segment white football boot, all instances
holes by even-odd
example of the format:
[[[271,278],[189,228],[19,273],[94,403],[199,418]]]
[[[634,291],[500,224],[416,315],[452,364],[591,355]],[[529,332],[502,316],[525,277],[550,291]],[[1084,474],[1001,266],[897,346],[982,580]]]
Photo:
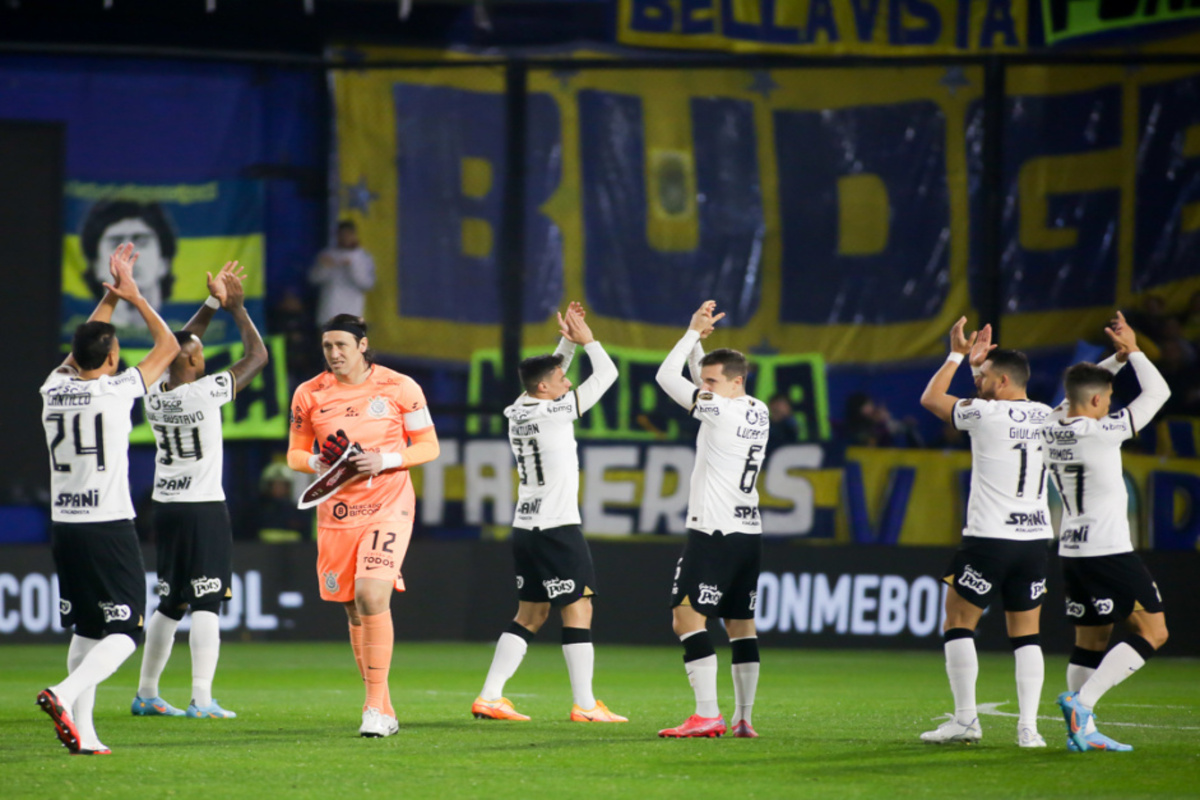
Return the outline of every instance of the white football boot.
[[[398,732],[398,722],[395,717],[386,715],[374,707],[366,709],[363,713],[359,733],[360,737],[375,738],[381,738],[393,735]]]
[[[920,737],[923,742],[940,744],[960,742],[970,744],[978,741],[983,737],[977,717],[965,726],[952,718],[941,724],[936,730],[923,732]]]
[[[1017,742],[1021,748],[1045,748],[1047,745],[1043,737],[1040,735],[1035,727],[1023,726],[1019,726],[1017,734]]]

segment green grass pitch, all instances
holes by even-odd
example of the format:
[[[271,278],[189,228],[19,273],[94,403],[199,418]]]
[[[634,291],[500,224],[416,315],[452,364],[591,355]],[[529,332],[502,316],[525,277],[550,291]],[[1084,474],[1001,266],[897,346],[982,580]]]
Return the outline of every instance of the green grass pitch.
[[[0,646],[0,797],[302,797],[541,798],[838,798],[960,797],[1135,798],[1196,797],[1200,792],[1200,663],[1162,658],[1110,693],[1101,706],[1102,731],[1137,748],[1128,754],[1070,754],[1064,748],[1064,730],[1054,699],[1064,678],[1065,658],[1048,657],[1040,727],[1051,747],[1024,751],[1014,745],[1015,696],[1010,655],[982,654],[979,688],[984,739],[978,746],[923,746],[916,737],[950,706],[941,653],[842,652],[766,649],[754,719],[761,739],[659,740],[655,731],[680,722],[693,710],[678,648],[597,647],[596,691],[613,710],[632,719],[622,726],[568,723],[572,697],[559,647],[536,642],[506,692],[520,710],[535,717],[529,724],[474,720],[468,712],[492,657],[490,644],[398,644],[390,683],[401,724],[398,736],[370,741],[356,736],[363,691],[347,644],[226,643],[223,648],[215,695],[240,718],[224,721],[130,717],[129,705],[136,688],[141,650],[98,690],[96,723],[112,757],[70,757],[53,736],[51,722],[34,706],[36,692],[62,676],[67,646]],[[180,707],[188,703],[189,667],[187,643],[180,642],[164,677],[161,694]],[[720,648],[722,709],[733,711],[727,648]]]

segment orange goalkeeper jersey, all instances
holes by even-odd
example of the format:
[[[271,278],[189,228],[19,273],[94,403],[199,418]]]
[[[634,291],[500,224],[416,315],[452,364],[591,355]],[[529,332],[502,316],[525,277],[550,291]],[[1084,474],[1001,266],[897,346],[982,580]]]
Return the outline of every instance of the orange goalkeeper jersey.
[[[294,395],[290,417],[290,448],[313,452],[314,439],[320,443],[340,429],[367,452],[402,452],[408,445],[408,436],[431,429],[433,424],[422,390],[410,377],[375,364],[364,382],[357,385],[340,384],[332,373],[325,372],[299,386]],[[362,527],[375,519],[398,520],[404,517],[412,518],[415,500],[408,469],[390,469],[370,479],[362,478],[344,487],[333,498],[318,506],[318,526],[326,528]]]

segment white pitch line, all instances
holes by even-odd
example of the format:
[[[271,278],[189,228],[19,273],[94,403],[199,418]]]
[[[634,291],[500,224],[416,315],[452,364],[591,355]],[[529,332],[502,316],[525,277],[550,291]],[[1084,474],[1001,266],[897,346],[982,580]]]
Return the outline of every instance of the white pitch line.
[[[1193,731],[1200,730],[1200,727],[1192,726],[1162,725],[1122,722],[1117,722],[1106,719],[1100,724],[1106,727],[1112,726],[1183,731]],[[977,714],[982,715],[1018,718],[1020,714],[1001,711],[996,707],[1009,703],[1011,701],[1003,701],[999,702],[977,704]],[[1037,720],[1062,722],[1062,716],[1050,716],[1040,715]],[[950,713],[934,719],[952,716]],[[1166,705],[1161,708],[1171,708]],[[1161,707],[1159,706],[1147,706],[1151,707]]]

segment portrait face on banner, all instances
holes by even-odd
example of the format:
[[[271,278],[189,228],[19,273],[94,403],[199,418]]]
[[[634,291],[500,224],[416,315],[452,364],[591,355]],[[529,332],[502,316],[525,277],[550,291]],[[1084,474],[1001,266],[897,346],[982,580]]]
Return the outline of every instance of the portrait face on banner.
[[[123,243],[132,242],[139,257],[134,265],[134,278],[142,294],[154,309],[161,311],[163,304],[170,296],[174,280],[172,265],[177,243],[175,229],[168,215],[158,203],[137,203],[129,201],[107,201],[94,204],[83,221],[81,241],[86,259],[86,282],[97,300],[104,294],[103,284],[111,279],[107,256]],[[145,323],[136,309],[126,303],[120,303],[114,311],[112,321],[119,329],[128,328],[145,329]]]

